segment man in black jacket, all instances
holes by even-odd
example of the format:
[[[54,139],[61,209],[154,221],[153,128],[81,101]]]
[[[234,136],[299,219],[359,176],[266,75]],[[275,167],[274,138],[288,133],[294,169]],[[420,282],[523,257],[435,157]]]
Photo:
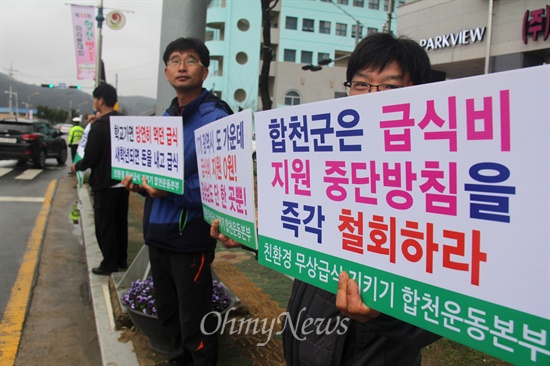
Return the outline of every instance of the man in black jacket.
[[[421,348],[430,344],[441,337],[430,332],[371,309],[361,301],[357,284],[344,272],[340,276],[338,296],[299,280],[295,280],[293,286],[287,309],[287,317],[283,332],[283,347],[287,366],[354,366],[358,365],[379,366],[421,366]],[[345,86],[350,96],[374,92],[381,92],[428,82],[431,75],[430,61],[426,53],[415,41],[402,37],[398,38],[386,33],[377,33],[362,40],[357,46],[350,57],[347,69]],[[219,240],[228,248],[237,247],[241,244],[219,233],[218,222],[214,221],[211,230],[211,236]],[[332,332],[316,332],[315,329],[332,329]]]
[[[91,167],[91,173],[89,181],[93,194],[93,202],[96,238],[103,256],[103,259],[99,266],[92,269],[92,273],[99,275],[108,275],[120,268],[127,269],[128,225],[128,203],[129,193],[119,181],[111,179],[111,152],[110,117],[120,115],[114,108],[117,101],[117,93],[115,88],[108,84],[101,84],[93,92],[93,102],[94,110],[98,111],[100,115],[93,124],[89,133],[82,160],[71,166],[71,170],[74,174],[78,170],[83,171]]]
[[[361,301],[357,285],[344,271],[340,276],[338,296],[298,280],[295,281],[288,307],[289,320],[299,329],[307,318],[317,319],[327,324],[333,324],[342,318],[342,313],[352,319],[347,324],[347,331],[342,334],[318,334],[314,332],[307,334],[298,334],[305,339],[299,342],[295,339],[296,335],[289,331],[289,327],[285,328],[283,340],[287,365],[330,365],[421,366],[421,348],[437,340],[439,336],[417,327],[371,309]],[[378,33],[367,37],[360,42],[351,55],[348,63],[345,86],[350,96],[367,93],[387,91],[428,82],[431,76],[431,68],[429,59],[425,51],[415,42],[404,37],[397,38],[388,33]]]

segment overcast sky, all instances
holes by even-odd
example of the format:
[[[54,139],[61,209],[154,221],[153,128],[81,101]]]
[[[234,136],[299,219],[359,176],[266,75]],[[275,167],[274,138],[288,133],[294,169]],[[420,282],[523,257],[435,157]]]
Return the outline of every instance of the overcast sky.
[[[81,85],[86,92],[91,93],[95,84],[94,80],[77,80],[75,48],[70,8],[70,4],[99,6],[100,0],[87,1],[21,0],[0,0],[0,67],[2,73],[8,74],[11,66],[14,70],[13,75],[14,79],[31,84],[54,83],[54,84]],[[117,86],[119,95],[125,96],[138,95],[156,98],[158,63],[160,59],[160,23],[162,8],[162,0],[103,0],[104,15],[115,9],[125,11],[126,26],[119,30],[112,30],[103,23],[103,58],[106,70],[107,82]],[[2,89],[8,88],[2,84]]]

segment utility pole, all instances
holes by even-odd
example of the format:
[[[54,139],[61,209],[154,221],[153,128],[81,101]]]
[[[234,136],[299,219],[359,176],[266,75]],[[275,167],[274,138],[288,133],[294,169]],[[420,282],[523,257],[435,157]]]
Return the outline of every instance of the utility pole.
[[[103,77],[102,72],[102,24],[105,19],[103,15],[103,0],[100,0],[100,4],[98,8],[98,15],[96,16],[98,32],[97,44],[96,53],[96,80],[95,87],[97,88],[101,82]]]
[[[69,115],[68,113],[69,118],[67,119],[69,119],[68,123],[72,123],[72,92],[70,89],[69,94],[70,98],[69,109]]]
[[[356,47],[359,42],[360,38],[362,35],[360,32],[363,26],[363,24],[357,19],[350,14],[334,2],[330,1],[330,3],[331,3],[335,6],[341,11],[356,22],[355,37],[355,45]],[[390,0],[391,3],[392,0]]]
[[[201,39],[204,43],[206,24],[207,1],[183,1],[163,0],[160,41],[160,49],[159,53],[161,57],[166,46],[172,41],[180,37]],[[156,111],[156,115],[161,115],[175,95],[173,88],[167,83],[164,72],[165,66],[163,62],[159,62],[157,90]]]
[[[388,9],[387,28],[387,33],[391,34],[391,23],[393,11],[393,0],[389,0],[388,5]]]
[[[8,90],[9,98],[9,115],[12,116],[13,116],[13,103],[12,99],[13,91],[12,87],[13,81],[13,73],[15,70],[14,71],[12,65],[10,62],[9,77],[9,92]]]
[[[490,57],[491,45],[492,31],[493,9],[493,0],[489,0],[488,15],[488,24],[487,31],[488,29],[487,39],[487,43],[485,59],[484,74],[489,74],[490,70]],[[547,13],[547,17],[549,16]]]

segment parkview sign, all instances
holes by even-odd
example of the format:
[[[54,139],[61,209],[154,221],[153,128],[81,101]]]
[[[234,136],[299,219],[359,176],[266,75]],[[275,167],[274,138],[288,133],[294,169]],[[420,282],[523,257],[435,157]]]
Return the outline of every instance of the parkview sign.
[[[463,30],[456,33],[452,33],[443,35],[439,35],[433,38],[421,39],[419,43],[424,48],[428,51],[434,49],[440,49],[449,47],[453,47],[461,45],[468,45],[473,43],[477,43],[482,42],[485,34],[486,27],[479,27],[475,28]]]

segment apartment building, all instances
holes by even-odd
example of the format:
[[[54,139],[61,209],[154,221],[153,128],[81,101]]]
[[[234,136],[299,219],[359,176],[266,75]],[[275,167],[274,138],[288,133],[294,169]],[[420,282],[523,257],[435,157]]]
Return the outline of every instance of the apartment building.
[[[396,32],[395,9],[405,2],[397,0],[280,0],[270,12],[271,28],[270,33],[273,61],[270,65],[269,80],[269,94],[275,108],[329,99],[345,95],[344,82],[347,59],[357,43],[369,33],[385,31],[388,26]],[[264,46],[262,34],[262,13],[260,0],[210,0],[207,14],[206,43],[211,53],[210,74],[204,85],[223,98],[235,110],[243,109],[262,110],[259,94],[259,77],[262,65],[262,50]],[[394,11],[388,11],[391,5]]]
[[[439,71],[441,79],[452,79],[546,64],[550,64],[550,0],[418,0],[409,2],[397,8],[398,34],[405,34],[425,47],[431,60],[433,69]]]

